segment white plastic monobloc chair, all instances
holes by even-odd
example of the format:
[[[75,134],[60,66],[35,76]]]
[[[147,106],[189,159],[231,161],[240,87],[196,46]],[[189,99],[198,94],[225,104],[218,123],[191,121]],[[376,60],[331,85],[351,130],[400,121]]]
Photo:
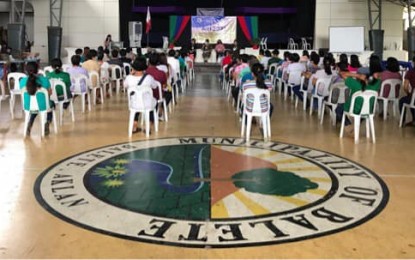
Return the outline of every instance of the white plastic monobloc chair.
[[[72,98],[69,98],[66,91],[66,87],[64,82],[60,79],[49,79],[49,80],[51,84],[52,94],[50,98],[55,104],[59,109],[59,124],[62,125],[63,123],[64,104],[69,102],[69,106],[66,108],[71,112],[72,122],[76,121],[75,120],[74,113],[73,102]],[[59,98],[57,94],[57,93],[58,88],[62,94]]]
[[[1,111],[1,103],[2,101],[7,99],[8,95],[6,95],[6,92],[4,84],[2,80],[0,80],[0,93],[1,91],[0,96],[0,113]]]
[[[57,129],[56,118],[54,110],[50,109],[49,96],[48,91],[43,88],[38,89],[34,95],[29,95],[25,88],[22,88],[22,94],[23,106],[25,114],[25,118],[23,134],[26,138],[27,128],[29,124],[30,116],[32,113],[36,113],[40,115],[41,133],[41,137],[45,137],[45,124],[47,120],[47,112],[52,111],[53,115],[54,132],[57,133]]]
[[[109,96],[112,96],[112,91],[110,78],[109,74],[109,70],[106,68],[101,68],[100,73],[100,82],[103,88],[104,94],[107,95],[107,90],[109,94]]]
[[[114,82],[115,82],[116,88],[116,93],[117,95],[120,91],[121,87],[121,82],[123,74],[122,71],[123,71],[121,67],[117,65],[113,65],[112,63],[111,68],[111,81]]]
[[[285,83],[284,84],[284,100],[286,100],[288,96],[289,89],[291,89],[291,98],[294,99],[294,95],[295,97],[293,90],[294,87],[301,84],[302,71],[298,70],[291,72],[288,77],[288,81]],[[296,84],[296,82],[300,82],[300,84]]]
[[[306,38],[302,37],[301,40],[302,49],[305,50],[310,50],[311,48],[311,44],[307,42]]]
[[[315,87],[315,91],[312,95],[310,101],[310,115],[312,114],[313,110],[313,103],[314,99],[318,99],[318,117],[320,117],[322,111],[324,98],[329,96],[330,92],[330,87],[332,78],[330,75],[329,77],[321,78],[316,81]]]
[[[195,76],[194,67],[194,63],[192,59],[188,59],[186,60],[187,68],[187,74],[189,75],[187,75],[189,82],[188,82],[190,85],[190,81],[193,81]]]
[[[260,117],[263,131],[264,140],[271,137],[270,116],[269,114],[270,110],[270,93],[268,89],[251,88],[247,89],[243,92],[243,103],[244,105],[242,117],[241,136],[242,138],[245,134],[245,123],[246,125],[246,141],[250,141],[250,136],[252,120],[253,117]],[[266,102],[260,102],[265,98]]]
[[[51,67],[53,66],[47,66],[43,68],[43,70],[45,73],[46,74],[54,71],[55,70]]]
[[[14,108],[17,96],[21,97],[20,82],[21,79],[28,76],[26,74],[18,72],[12,72],[7,75],[7,84],[9,89],[10,97],[10,106],[11,118],[14,119]]]
[[[275,78],[278,66],[278,64],[277,63],[273,63],[269,66],[267,75],[266,75],[268,79],[272,82],[274,82],[274,78]]]
[[[275,76],[272,82],[273,82],[273,86],[276,93],[275,87],[276,88],[278,88],[278,94],[281,96],[283,84],[283,70],[282,66],[278,66],[276,71]]]
[[[131,72],[131,64],[126,62],[124,62],[123,65],[123,77],[125,80],[125,77],[129,75]]]
[[[157,101],[158,105],[159,103],[158,110],[162,104],[163,106],[164,119],[167,123],[168,119],[168,108],[166,104],[166,100],[163,96],[161,83],[157,81],[156,81],[158,89],[159,97]]]
[[[329,107],[331,122],[332,120],[332,125],[335,126],[336,124],[336,112],[335,112],[338,105],[339,104],[343,104],[350,93],[350,89],[345,86],[344,82],[340,82],[338,83],[332,84],[330,88],[330,93],[328,98],[326,102],[325,100],[323,103],[322,112],[321,110],[320,124],[323,124],[324,116],[324,111],[326,107]]]
[[[149,137],[150,133],[150,112],[153,112],[154,118],[155,131],[158,132],[158,115],[156,107],[157,101],[153,98],[153,93],[151,88],[147,86],[140,86],[139,88],[129,87],[127,93],[128,91],[129,108],[130,114],[129,118],[128,135],[130,138],[132,135],[134,122],[134,118],[136,113],[141,113],[144,118],[146,130],[146,137]]]
[[[293,38],[289,38],[288,43],[287,49],[288,48],[290,50],[295,50],[299,48],[298,43],[295,43],[294,39]]]
[[[87,76],[83,74],[77,74],[75,75],[71,75],[71,79],[73,88],[72,91],[72,95],[80,95],[82,100],[82,111],[84,114],[85,110],[85,104],[87,100],[88,102],[88,110],[91,111],[91,105],[90,94],[88,90],[88,80],[89,80]],[[85,89],[82,89],[82,85],[85,85]]]
[[[412,93],[411,100],[409,104],[403,104],[402,113],[401,113],[399,126],[402,127],[404,122],[406,109],[409,111],[411,109],[415,109],[415,90],[413,89],[412,88]],[[413,120],[415,120],[414,118]]]
[[[380,92],[378,97],[378,101],[381,100],[383,101],[383,119],[386,120],[387,116],[387,111],[389,102],[393,102],[393,116],[396,116],[399,104],[399,91],[402,85],[402,80],[398,79],[388,79],[382,82]],[[388,96],[385,97],[385,90],[386,86],[389,86],[389,91]]]
[[[92,95],[93,104],[96,105],[97,90],[98,91],[100,92],[100,96],[101,104],[105,103],[104,102],[104,98],[103,87],[101,83],[99,74],[95,71],[91,71],[90,73],[89,71],[89,76],[88,85]]]
[[[346,115],[354,118],[354,137],[355,143],[359,143],[359,136],[360,124],[361,118],[366,119],[366,137],[368,138],[372,137],[373,144],[376,140],[375,138],[374,117],[374,113],[378,94],[376,91],[368,90],[363,92],[359,91],[353,94],[349,111],[344,111],[341,124],[340,137],[343,138]],[[357,99],[361,99],[363,103],[362,104],[361,109],[359,113],[355,113],[355,104]]]

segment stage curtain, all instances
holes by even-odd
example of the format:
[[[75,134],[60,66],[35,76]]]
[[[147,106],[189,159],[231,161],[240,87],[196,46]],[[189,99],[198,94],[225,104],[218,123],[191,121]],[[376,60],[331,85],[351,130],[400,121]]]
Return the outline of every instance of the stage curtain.
[[[170,21],[169,40],[170,44],[174,44],[179,39],[187,25],[190,19],[190,16],[170,16]]]
[[[256,16],[238,16],[237,19],[238,19],[238,23],[243,33],[247,40],[251,43],[253,43],[253,39],[254,40],[258,38],[258,17]]]

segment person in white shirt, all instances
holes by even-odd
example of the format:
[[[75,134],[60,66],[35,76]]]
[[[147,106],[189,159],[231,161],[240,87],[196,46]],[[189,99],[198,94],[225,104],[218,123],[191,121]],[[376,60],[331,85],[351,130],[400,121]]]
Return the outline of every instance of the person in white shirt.
[[[151,75],[145,74],[147,67],[146,59],[142,57],[136,58],[132,64],[132,69],[131,74],[126,77],[123,84],[125,88],[129,89],[133,88],[138,89],[141,87],[146,86],[153,88],[151,89],[155,89],[159,86]],[[149,108],[153,107],[157,105],[157,101],[152,94],[145,98],[144,104],[138,104],[134,103],[137,99],[129,97],[131,102],[132,102],[131,106],[138,108],[144,106]],[[135,114],[134,122],[133,133],[136,133],[142,130],[138,126],[139,113]],[[150,113],[150,120],[154,122],[154,116]]]
[[[294,53],[290,55],[290,59],[291,63],[288,66],[286,72],[288,76],[288,83],[290,84],[294,84],[293,90],[294,92],[300,99],[302,102],[302,96],[300,91],[301,79],[301,75],[306,71],[306,67],[303,63],[299,63],[300,57],[297,53]],[[290,91],[288,95],[291,95]]]
[[[175,56],[175,50],[171,49],[170,51],[169,49],[167,60],[168,63],[171,67],[170,76],[174,79],[172,80],[177,81],[179,78],[177,74],[179,73],[180,75],[180,65],[179,61]]]

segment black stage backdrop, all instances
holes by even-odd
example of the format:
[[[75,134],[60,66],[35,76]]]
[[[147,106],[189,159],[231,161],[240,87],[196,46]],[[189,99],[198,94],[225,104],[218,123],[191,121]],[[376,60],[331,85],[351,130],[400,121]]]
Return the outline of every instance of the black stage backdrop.
[[[143,28],[142,47],[147,46],[147,36],[145,33],[145,25],[147,6],[150,6],[152,28],[149,34],[149,43],[150,47],[158,48],[162,46],[162,36],[169,36],[169,15],[196,15],[196,8],[224,8],[225,16],[258,16],[258,27],[259,37],[268,37],[268,48],[287,48],[287,42],[289,37],[294,38],[298,43],[301,37],[307,37],[310,43],[314,37],[315,11],[316,0],[209,0],[187,1],[157,0],[119,0],[120,24],[120,40],[124,42],[124,46],[129,46],[128,27],[128,21],[138,21],[143,23]],[[188,45],[191,38],[191,29],[188,25],[177,45]],[[250,47],[241,30],[238,25],[237,34],[237,39],[241,47]]]

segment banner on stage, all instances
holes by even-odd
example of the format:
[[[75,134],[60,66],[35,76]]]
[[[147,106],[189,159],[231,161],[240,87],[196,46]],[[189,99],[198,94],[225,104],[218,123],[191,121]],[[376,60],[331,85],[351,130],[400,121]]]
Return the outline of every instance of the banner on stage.
[[[236,35],[237,21],[236,17],[229,16],[225,17],[221,16],[192,16],[192,38],[195,38],[197,43],[203,43],[207,39],[209,39],[210,43],[216,43],[219,39],[224,43],[231,44],[236,39]]]

